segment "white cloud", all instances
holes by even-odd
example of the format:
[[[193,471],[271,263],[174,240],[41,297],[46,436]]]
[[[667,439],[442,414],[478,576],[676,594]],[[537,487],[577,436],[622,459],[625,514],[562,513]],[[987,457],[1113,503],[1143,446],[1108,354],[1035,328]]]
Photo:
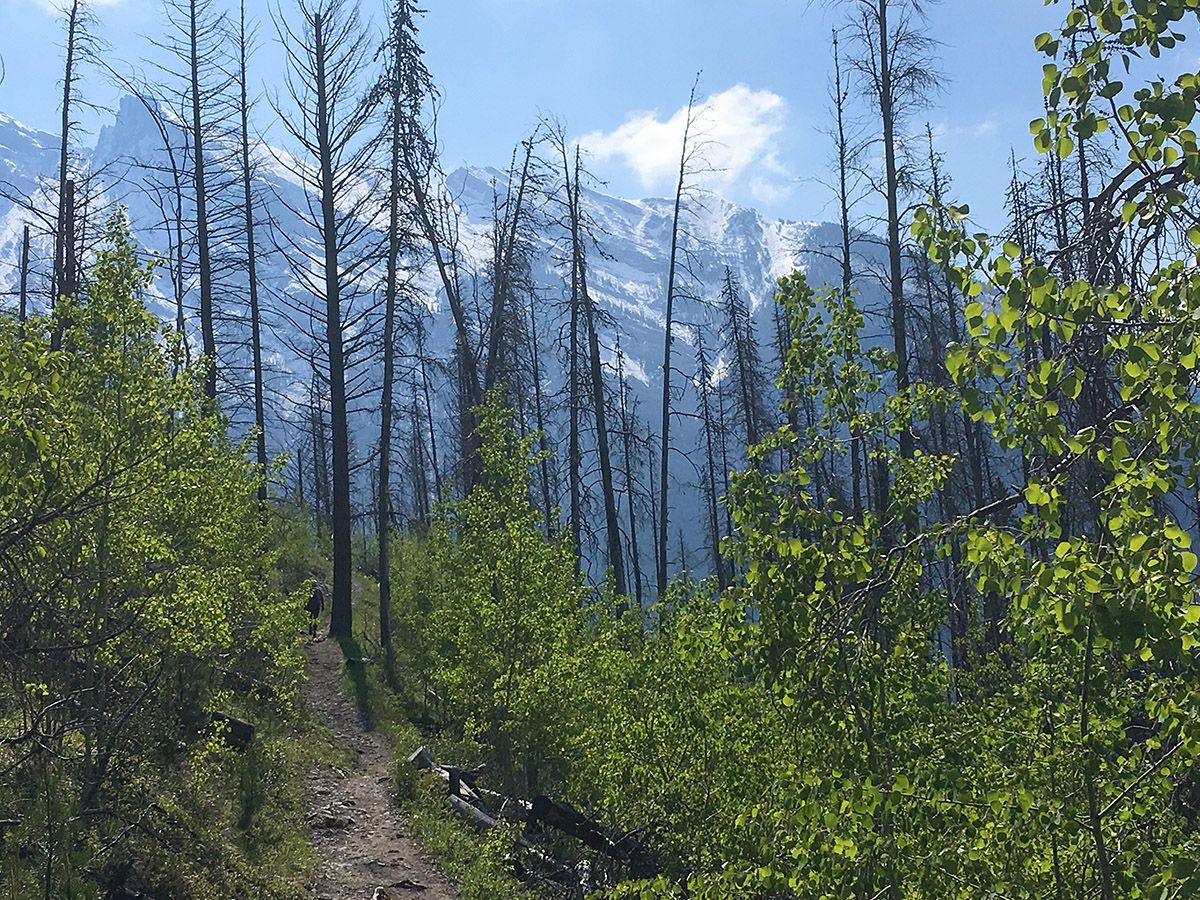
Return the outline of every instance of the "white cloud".
[[[995,117],[990,116],[982,120],[974,123],[950,125],[944,122],[937,125],[933,128],[935,138],[945,137],[978,139],[990,136],[998,130],[1000,123]]]
[[[779,160],[777,140],[784,128],[788,110],[784,98],[768,90],[754,90],[742,83],[707,98],[700,109],[694,135],[698,146],[702,145],[704,164],[713,170],[706,180],[714,187],[721,188],[745,180],[752,195],[762,202],[776,202],[790,192],[791,176]],[[645,188],[653,190],[673,185],[678,171],[680,147],[687,118],[687,107],[682,107],[663,120],[657,112],[642,112],[631,115],[626,122],[611,132],[592,132],[580,138],[581,144],[599,161],[619,159],[635,172]]]
[[[71,0],[32,0],[32,3],[40,8],[44,11],[56,15],[62,15],[69,8]],[[92,7],[112,7],[122,5],[126,0],[87,0],[87,6]]]

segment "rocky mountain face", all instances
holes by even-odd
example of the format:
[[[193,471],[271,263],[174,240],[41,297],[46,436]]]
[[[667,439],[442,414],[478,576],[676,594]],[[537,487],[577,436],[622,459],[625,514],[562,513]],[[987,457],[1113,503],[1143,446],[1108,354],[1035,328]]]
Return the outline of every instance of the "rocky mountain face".
[[[695,326],[704,326],[718,381],[725,368],[720,312],[713,308],[726,266],[733,270],[751,306],[761,355],[772,374],[777,370],[773,300],[776,279],[800,267],[815,286],[840,280],[836,254],[840,239],[836,225],[766,219],[756,211],[707,194],[690,203],[683,226],[687,265],[677,312],[675,382],[679,395],[672,521],[681,525],[679,560],[703,569],[707,537],[701,525],[698,456],[694,348]],[[661,366],[666,282],[673,208],[668,199],[624,199],[586,189],[583,203],[594,226],[596,245],[589,257],[590,288],[602,311],[601,344],[615,398],[618,341],[623,369],[646,434],[656,432],[661,414]],[[138,244],[148,254],[163,258],[149,303],[165,320],[175,320],[175,277],[183,281],[191,346],[198,346],[192,238],[169,224],[176,212],[192,215],[186,194],[173,191],[172,168],[188,169],[186,140],[168,122],[165,132],[138,99],[125,97],[112,123],[101,129],[93,147],[75,150],[75,165],[91,173],[89,226],[96,228],[106,206],[120,204],[127,208]],[[279,248],[313,239],[298,213],[311,201],[278,152],[264,147],[257,151],[256,193],[260,223],[258,269],[269,309],[265,339],[271,403],[267,435],[272,453],[290,452],[304,440],[314,353],[320,354],[304,311],[313,300]],[[58,155],[58,137],[28,128],[0,113],[0,293],[13,299],[22,225],[28,220],[44,235]],[[557,472],[565,467],[565,374],[561,354],[553,345],[565,321],[568,272],[562,261],[566,236],[549,201],[537,214],[542,219],[531,260],[532,292],[551,447],[560,450]],[[244,260],[235,215],[213,228],[219,300],[218,342],[225,409],[237,426],[249,422]],[[506,173],[490,168],[462,168],[448,175],[446,187],[461,211],[461,246],[467,262],[481,272],[490,252],[488,232],[497,196],[504,196]],[[453,391],[448,385],[453,332],[444,297],[430,267],[413,277],[413,300],[427,311],[429,350],[445,362],[433,386],[444,402],[435,410],[433,429],[441,438],[439,454],[451,455]],[[370,458],[377,438],[377,397],[370,387],[377,374],[377,352],[366,339],[356,346],[359,396],[354,415],[355,452],[359,465],[360,501],[370,501]],[[372,268],[359,275],[358,311],[365,317],[351,331],[367,322],[381,270]],[[35,240],[35,286],[44,292],[50,254],[48,238]],[[212,150],[215,192],[235,197],[233,179],[221,168],[222,147]],[[414,382],[402,364],[399,404],[403,407]],[[868,286],[863,301],[868,309],[881,307],[880,290]],[[599,483],[598,466],[585,458],[586,477]],[[649,476],[644,464],[631,474],[647,489]],[[870,257],[860,260],[863,266],[878,265],[865,241]]]

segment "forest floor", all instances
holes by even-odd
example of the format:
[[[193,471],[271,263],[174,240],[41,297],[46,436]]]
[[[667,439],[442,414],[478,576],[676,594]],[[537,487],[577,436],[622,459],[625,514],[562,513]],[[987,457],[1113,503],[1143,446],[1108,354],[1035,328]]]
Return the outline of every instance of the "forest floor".
[[[317,858],[313,896],[321,900],[400,900],[411,897],[423,900],[457,900],[459,893],[415,841],[392,797],[393,752],[386,737],[370,729],[342,687],[343,652],[335,640],[323,639],[306,647],[308,678],[302,693],[317,718],[329,729],[334,744],[346,765],[322,764],[309,771],[307,787],[308,816]]]

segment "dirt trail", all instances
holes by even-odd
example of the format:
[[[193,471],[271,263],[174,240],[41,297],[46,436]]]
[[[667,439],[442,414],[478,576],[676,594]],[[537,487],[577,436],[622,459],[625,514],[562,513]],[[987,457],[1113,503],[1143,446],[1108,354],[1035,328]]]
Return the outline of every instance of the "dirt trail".
[[[391,798],[392,751],[385,737],[368,729],[342,687],[342,653],[336,641],[322,640],[307,647],[309,678],[302,693],[320,720],[330,729],[335,745],[351,759],[348,770],[322,764],[308,773],[307,798],[313,842],[318,858],[312,895],[319,900],[395,900],[457,900],[458,892],[414,840]]]

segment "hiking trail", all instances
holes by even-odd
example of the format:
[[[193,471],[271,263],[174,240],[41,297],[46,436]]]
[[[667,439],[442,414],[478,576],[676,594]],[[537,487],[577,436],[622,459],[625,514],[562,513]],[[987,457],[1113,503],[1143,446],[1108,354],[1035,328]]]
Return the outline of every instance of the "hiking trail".
[[[323,639],[306,646],[308,680],[302,694],[318,719],[330,730],[332,742],[349,760],[348,768],[322,763],[308,771],[306,801],[317,862],[311,895],[318,900],[458,900],[459,893],[414,838],[392,798],[393,750],[384,736],[369,729],[342,686],[342,652],[336,640]]]

